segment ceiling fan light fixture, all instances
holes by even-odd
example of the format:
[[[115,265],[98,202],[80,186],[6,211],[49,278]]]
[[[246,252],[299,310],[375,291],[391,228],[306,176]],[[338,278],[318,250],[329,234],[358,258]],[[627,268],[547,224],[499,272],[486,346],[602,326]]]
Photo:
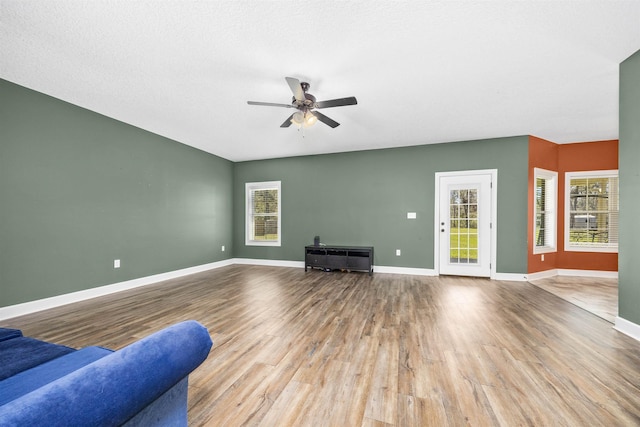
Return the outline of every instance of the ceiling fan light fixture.
[[[292,123],[298,125],[298,126],[302,126],[304,124],[305,120],[305,117],[303,112],[299,111],[295,113],[294,113],[291,119]]]
[[[318,120],[316,116],[312,113],[311,112],[307,112],[304,117],[304,126],[307,127],[313,126],[317,121]]]

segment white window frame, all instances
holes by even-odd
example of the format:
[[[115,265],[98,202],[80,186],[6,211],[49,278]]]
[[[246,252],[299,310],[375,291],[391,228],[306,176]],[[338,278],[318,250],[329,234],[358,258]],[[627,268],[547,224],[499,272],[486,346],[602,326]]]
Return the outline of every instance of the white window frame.
[[[557,251],[557,231],[558,179],[557,179],[559,173],[539,168],[534,168],[533,222],[533,254],[549,253]],[[536,197],[537,179],[544,179],[546,183],[545,186],[545,196],[546,200],[545,205],[545,229],[549,231],[547,234],[552,241],[546,242],[544,246],[537,246],[536,235],[537,212]]]
[[[564,251],[590,252],[618,253],[618,243],[603,245],[605,244],[581,245],[572,245],[570,241],[570,201],[571,179],[588,178],[619,178],[618,170],[602,170],[598,171],[591,171],[569,172],[565,172],[565,214]],[[619,213],[619,194],[618,194],[617,207]],[[618,193],[619,193],[619,180],[618,182]],[[620,232],[618,223],[618,234]]]
[[[245,197],[246,201],[245,210],[245,245],[250,246],[281,246],[282,235],[281,220],[281,181],[269,181],[265,182],[257,182],[245,183]],[[270,189],[275,189],[278,193],[277,229],[277,240],[263,241],[265,240],[255,240],[253,237],[253,212],[252,199],[251,195],[254,190],[268,190]]]

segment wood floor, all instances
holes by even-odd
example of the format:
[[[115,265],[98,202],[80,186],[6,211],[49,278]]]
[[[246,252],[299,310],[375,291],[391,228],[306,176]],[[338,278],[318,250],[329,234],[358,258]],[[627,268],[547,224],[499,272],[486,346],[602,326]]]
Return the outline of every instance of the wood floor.
[[[235,265],[5,321],[3,326],[20,328],[28,335],[76,347],[100,345],[117,349],[177,321],[195,319],[207,326],[215,343],[207,360],[189,378],[189,419],[192,426],[628,426],[640,425],[640,343],[614,330],[608,322],[529,283],[443,277],[431,277],[311,271],[305,273],[303,269]]]
[[[531,281],[531,283],[596,315],[614,324],[618,313],[618,279],[604,278],[570,277],[572,276],[555,276],[553,277],[540,279]]]

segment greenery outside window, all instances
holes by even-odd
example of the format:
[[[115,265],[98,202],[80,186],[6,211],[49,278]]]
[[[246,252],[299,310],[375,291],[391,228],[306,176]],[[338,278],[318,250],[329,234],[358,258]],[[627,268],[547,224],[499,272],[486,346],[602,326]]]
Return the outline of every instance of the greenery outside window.
[[[565,197],[566,201],[565,218],[565,251],[618,252],[618,234],[619,189],[617,169],[608,171],[578,172],[570,172],[566,174],[566,186]]]
[[[246,245],[265,246],[281,246],[281,181],[270,181],[272,182],[245,183],[246,201],[246,226],[245,241]]]
[[[533,254],[556,252],[557,219],[557,172],[536,168],[534,170],[534,207],[535,211],[534,230],[534,239]]]

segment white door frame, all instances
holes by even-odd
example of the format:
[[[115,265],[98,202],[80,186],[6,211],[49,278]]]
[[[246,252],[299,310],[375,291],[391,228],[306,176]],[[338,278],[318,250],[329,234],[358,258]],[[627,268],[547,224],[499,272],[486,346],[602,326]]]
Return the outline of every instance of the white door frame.
[[[497,177],[498,169],[486,169],[484,170],[470,170],[462,171],[440,172],[435,172],[435,190],[434,213],[434,269],[435,275],[440,275],[440,242],[441,236],[439,220],[440,212],[440,178],[445,177],[481,175],[491,175],[491,212],[490,219],[491,223],[490,240],[490,278],[495,280],[496,272],[497,250]]]

